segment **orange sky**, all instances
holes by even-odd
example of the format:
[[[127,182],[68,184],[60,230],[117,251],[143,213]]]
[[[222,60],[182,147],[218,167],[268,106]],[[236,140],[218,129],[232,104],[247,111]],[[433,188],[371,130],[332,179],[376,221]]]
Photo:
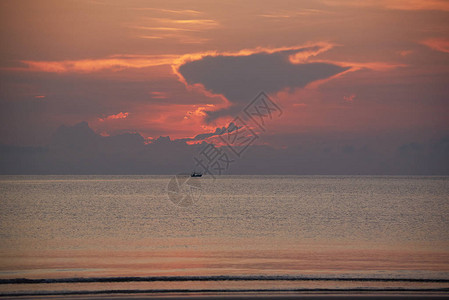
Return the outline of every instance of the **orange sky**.
[[[58,126],[86,121],[98,134],[109,135],[125,132],[137,132],[149,140],[168,135],[172,138],[189,138],[201,133],[214,132],[216,127],[226,126],[234,116],[230,114],[206,123],[206,111],[216,111],[233,105],[234,99],[215,93],[200,82],[191,85],[178,70],[187,62],[200,61],[206,57],[246,57],[259,54],[276,55],[286,50],[312,49],[294,53],[288,57],[291,65],[319,63],[349,68],[344,72],[308,82],[306,86],[286,86],[270,93],[286,114],[269,129],[268,135],[281,135],[345,132],[367,135],[388,132],[406,133],[411,136],[418,133],[430,138],[447,134],[449,126],[449,1],[421,1],[414,0],[366,1],[341,0],[337,1],[116,1],[97,0],[61,1],[7,1],[0,2],[1,20],[0,72],[2,76],[0,90],[2,113],[1,143],[19,145],[44,145]],[[288,145],[290,140],[286,138],[275,143]]]

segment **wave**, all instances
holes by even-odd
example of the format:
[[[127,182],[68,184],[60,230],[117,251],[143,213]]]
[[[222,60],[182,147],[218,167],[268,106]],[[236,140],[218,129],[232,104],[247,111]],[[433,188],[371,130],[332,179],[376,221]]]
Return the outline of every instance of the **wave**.
[[[363,288],[341,289],[335,289],[318,288],[314,289],[158,289],[142,290],[138,289],[126,290],[98,290],[62,291],[46,291],[26,292],[4,293],[0,293],[0,297],[23,296],[42,296],[65,295],[87,295],[110,294],[157,294],[180,293],[230,293],[228,294],[237,293],[285,293],[292,292],[315,293],[326,293],[365,292],[377,293],[382,292],[442,292],[446,293],[449,292],[449,288]]]
[[[398,278],[356,277],[308,277],[302,276],[280,275],[273,276],[265,275],[253,275],[237,276],[218,275],[214,276],[157,276],[135,277],[85,277],[63,278],[48,278],[38,279],[22,278],[0,279],[0,284],[42,284],[65,283],[93,283],[116,282],[174,282],[197,281],[342,281],[365,282],[420,282],[443,283],[449,283],[449,279],[435,278]]]

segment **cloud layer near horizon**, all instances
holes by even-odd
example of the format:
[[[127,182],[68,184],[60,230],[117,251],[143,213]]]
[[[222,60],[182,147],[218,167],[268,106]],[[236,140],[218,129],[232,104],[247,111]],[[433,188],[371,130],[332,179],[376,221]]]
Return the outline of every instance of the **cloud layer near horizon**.
[[[62,126],[54,133],[50,144],[44,147],[23,147],[0,145],[0,174],[167,174],[188,173],[196,166],[193,159],[207,143],[191,145],[179,140],[172,140],[168,137],[160,137],[147,145],[141,135],[127,133],[114,136],[104,137],[93,132],[85,121],[72,126]],[[251,146],[244,154],[242,158],[232,163],[226,174],[287,174],[308,175],[313,174],[332,175],[359,174],[374,175],[449,174],[449,159],[446,154],[449,150],[449,138],[423,143],[412,141],[395,145],[393,140],[388,140],[392,145],[386,149],[379,148],[368,139],[357,137],[345,138],[344,143],[340,138],[318,137],[310,137],[298,135],[296,137],[300,145],[279,149],[264,145]],[[225,147],[220,147],[225,151],[230,151]],[[385,156],[385,150],[390,153]]]

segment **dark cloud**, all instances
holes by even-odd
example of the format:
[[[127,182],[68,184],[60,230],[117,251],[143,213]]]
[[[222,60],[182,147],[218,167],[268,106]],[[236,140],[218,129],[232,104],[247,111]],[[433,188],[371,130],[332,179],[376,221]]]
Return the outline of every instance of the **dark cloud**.
[[[136,133],[127,133],[114,136],[102,136],[93,132],[85,121],[72,126],[62,126],[58,128],[52,137],[48,147],[23,147],[0,145],[0,173],[5,174],[172,174],[192,169],[193,163],[194,152],[199,150],[200,145],[190,146],[183,142],[171,141],[169,137],[161,137],[151,144],[145,144],[144,138]]]
[[[81,122],[73,126],[60,126],[52,137],[51,142],[49,146],[51,150],[61,151],[66,153],[97,152],[107,153],[116,152],[135,152],[143,149],[145,139],[139,133],[126,133],[118,135],[104,137],[97,134],[90,128],[87,122]]]
[[[242,128],[237,126],[232,122],[227,126],[229,127],[216,128],[215,132],[205,133],[196,135],[194,138],[191,138],[177,139],[177,141],[187,142],[188,141],[198,141],[206,139],[210,137],[222,135],[226,133],[230,133],[237,129]]]
[[[179,71],[188,84],[203,84],[206,89],[211,91],[216,94],[223,94],[234,106],[223,110],[208,112],[210,121],[224,115],[232,115],[239,109],[241,105],[250,101],[261,91],[268,93],[273,93],[288,88],[301,88],[314,81],[331,77],[348,69],[343,67],[328,63],[310,63],[292,64],[289,60],[289,56],[298,52],[317,49],[314,47],[295,50],[282,51],[274,53],[259,53],[246,56],[206,56],[199,60],[188,62],[179,67]]]
[[[198,93],[186,93],[184,85],[173,78],[166,78],[150,80],[134,80],[125,78],[132,72],[122,73],[118,72],[111,75],[105,74],[66,74],[23,72],[17,72],[9,73],[0,69],[0,143],[20,145],[43,145],[48,143],[52,132],[63,122],[74,124],[82,120],[95,120],[101,117],[120,112],[130,112],[132,116],[140,118],[147,113],[149,118],[159,110],[163,113],[168,110],[170,106],[183,105],[198,105],[216,103],[221,99],[212,99]],[[119,125],[110,129],[116,133],[118,129],[132,129],[141,132],[147,136],[155,137],[165,133],[161,129],[151,127],[145,122],[135,118],[132,125]],[[167,91],[167,99],[153,98],[152,91]],[[35,98],[39,95],[45,96],[41,98]]]
[[[97,134],[90,129],[87,123],[83,122],[72,126],[62,126],[55,132],[49,145],[44,147],[24,147],[0,145],[0,174],[174,174],[192,171],[195,166],[194,159],[207,144],[187,145],[184,141],[172,140],[168,136],[161,137],[146,145],[143,137],[136,133],[127,133],[114,136],[104,137]],[[369,144],[359,138],[341,140],[324,136],[312,139],[298,139],[302,143],[279,149],[263,145],[249,147],[241,158],[232,163],[229,170],[229,174],[297,174],[306,175],[313,174],[348,175],[352,174],[383,175],[449,175],[449,137],[432,142],[408,142],[386,151],[375,147],[374,143]],[[224,151],[229,150],[223,146]]]

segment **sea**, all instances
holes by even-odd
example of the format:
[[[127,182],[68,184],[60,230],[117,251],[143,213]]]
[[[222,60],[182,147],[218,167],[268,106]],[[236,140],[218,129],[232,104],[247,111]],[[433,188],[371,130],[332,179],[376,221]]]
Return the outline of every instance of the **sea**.
[[[165,176],[0,176],[0,296],[101,295],[121,294],[182,295],[253,293],[375,292],[429,292],[449,293],[449,177],[413,176],[226,176],[192,178],[184,175]]]

